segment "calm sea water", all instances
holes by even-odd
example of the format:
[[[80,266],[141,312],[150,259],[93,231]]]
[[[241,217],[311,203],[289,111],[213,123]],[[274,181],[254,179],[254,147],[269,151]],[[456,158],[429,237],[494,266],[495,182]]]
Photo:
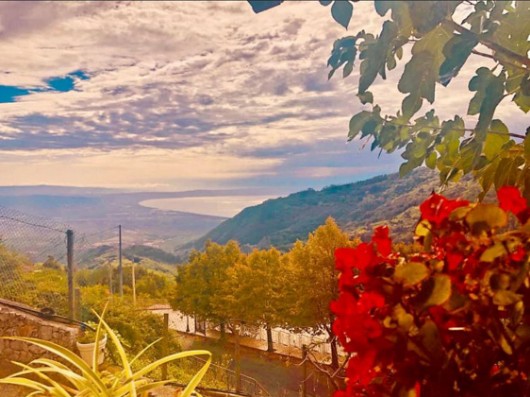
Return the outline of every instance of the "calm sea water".
[[[235,215],[245,208],[251,206],[257,205],[268,199],[276,197],[264,196],[219,196],[215,197],[190,197],[163,199],[153,199],[140,202],[139,204],[146,207],[164,210],[169,210],[187,212],[208,215],[227,217],[231,217]]]

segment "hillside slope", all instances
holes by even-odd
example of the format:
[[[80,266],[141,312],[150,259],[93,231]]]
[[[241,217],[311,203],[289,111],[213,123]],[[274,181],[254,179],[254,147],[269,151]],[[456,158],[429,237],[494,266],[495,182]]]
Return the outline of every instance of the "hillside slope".
[[[308,234],[324,222],[328,216],[333,217],[342,228],[352,233],[364,237],[371,232],[373,226],[382,223],[390,225],[395,240],[408,240],[419,215],[418,206],[434,190],[439,190],[438,176],[435,172],[422,168],[402,178],[397,174],[386,175],[355,183],[328,187],[318,191],[312,189],[292,194],[287,197],[269,200],[259,205],[246,208],[234,217],[225,221],[201,238],[193,243],[193,247],[201,248],[208,239],[223,244],[233,238],[243,245],[266,247],[271,245],[281,248],[287,248],[298,239],[306,239]],[[479,188],[473,181],[467,180],[449,186],[443,193],[449,197],[460,197],[473,198],[477,196]]]

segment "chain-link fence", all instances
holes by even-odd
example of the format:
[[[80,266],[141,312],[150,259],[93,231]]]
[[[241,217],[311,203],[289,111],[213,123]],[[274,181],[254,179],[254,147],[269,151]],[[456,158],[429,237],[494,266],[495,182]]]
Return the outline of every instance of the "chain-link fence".
[[[76,269],[100,267],[102,261],[106,260],[110,263],[118,257],[119,242],[117,232],[119,227],[115,227],[89,234],[77,233],[67,225],[49,218],[31,215],[15,210],[0,206],[0,298],[29,305],[48,313],[52,313],[73,318],[76,312],[74,273]]]

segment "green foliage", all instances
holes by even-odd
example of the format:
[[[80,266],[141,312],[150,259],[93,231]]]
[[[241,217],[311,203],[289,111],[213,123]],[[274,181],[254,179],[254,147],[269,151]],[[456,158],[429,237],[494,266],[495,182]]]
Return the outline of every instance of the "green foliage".
[[[19,275],[23,270],[32,266],[31,262],[25,257],[7,248],[4,244],[0,242],[0,265],[1,269],[0,274],[0,297],[7,299],[15,299],[17,295],[25,291],[20,291],[20,285],[18,285],[17,280],[19,280]]]
[[[289,284],[285,291],[287,295],[285,299],[291,302],[291,309],[285,325],[295,328],[301,328],[317,334],[326,333],[332,341],[332,325],[334,317],[329,307],[329,303],[338,297],[338,288],[336,284],[338,273],[335,268],[334,253],[337,248],[357,245],[360,241],[351,241],[348,235],[341,230],[332,218],[328,218],[325,223],[316,229],[313,233],[309,234],[307,242],[298,241],[287,254],[290,277]],[[338,356],[334,340],[332,346],[332,365],[336,368],[338,364]],[[312,291],[309,293],[300,293],[300,291]]]
[[[286,295],[287,280],[282,254],[276,249],[272,248],[268,250],[253,250],[249,255],[242,258],[227,271],[227,281],[224,287],[224,297],[219,302],[220,309],[228,310],[230,317],[243,321],[247,324],[273,327],[283,325],[285,321],[285,314],[289,304]]]
[[[121,337],[129,352],[138,353],[147,346],[160,338],[164,333],[164,327],[162,317],[148,311],[135,308],[126,300],[120,302],[117,298],[110,302],[106,299],[102,299],[101,291],[97,289],[89,291],[95,295],[89,298],[86,290],[83,294],[85,315],[82,321],[98,321],[97,317],[93,313],[93,311],[100,311],[107,306],[105,317],[106,321],[112,329],[116,331]],[[171,351],[181,351],[179,342],[174,334],[170,334],[168,342],[168,349]],[[149,352],[151,358],[159,357],[162,353],[162,348],[161,344],[156,344]],[[86,304],[90,301],[94,302],[91,307]]]
[[[148,392],[173,381],[173,379],[154,382],[145,376],[160,368],[164,364],[194,356],[207,356],[205,363],[196,373],[180,395],[184,397],[189,397],[194,391],[207,371],[211,361],[211,353],[202,350],[174,353],[146,365],[134,372],[131,365],[141,358],[152,345],[148,347],[130,360],[115,331],[98,315],[99,321],[96,333],[96,339],[100,339],[101,333],[106,332],[120,359],[120,368],[116,370],[100,370],[97,365],[98,361],[99,349],[94,349],[94,357],[92,366],[88,365],[75,353],[57,344],[40,339],[20,337],[3,337],[7,339],[23,342],[40,348],[55,355],[60,361],[43,358],[34,360],[27,365],[19,363],[14,363],[22,369],[0,380],[0,384],[5,384],[25,387],[32,391],[29,395],[72,396],[101,397],[99,396],[120,397],[147,396]]]
[[[523,154],[527,139],[525,131],[509,131],[504,122],[494,118],[500,103],[511,100],[516,110],[526,113],[530,110],[530,39],[530,2],[489,0],[469,1],[376,1],[374,3],[376,13],[386,18],[378,35],[362,31],[335,41],[328,62],[330,79],[341,67],[345,78],[350,75],[357,57],[361,60],[358,87],[358,96],[362,104],[372,103],[372,110],[363,109],[351,118],[348,138],[372,140],[371,149],[389,152],[404,148],[402,155],[405,160],[399,171],[404,175],[425,164],[439,173],[441,183],[457,180],[464,174],[473,174],[483,188],[482,199],[490,188],[509,184],[521,187],[526,198],[530,198],[530,164],[528,156]],[[485,58],[488,63],[479,67],[469,82],[469,90],[474,94],[468,105],[467,115],[478,116],[476,125],[465,127],[463,114],[440,122],[433,109],[421,116],[426,101],[435,105],[437,83],[447,87],[452,80],[466,65],[471,56]],[[400,110],[393,114],[382,115],[382,110],[369,90],[379,76],[384,80],[402,58],[405,63],[397,88],[404,96]],[[354,18],[352,1],[334,1],[332,8],[332,18],[344,27],[348,27]],[[411,56],[403,59],[403,53],[410,48]],[[492,59],[495,65],[490,67]]]
[[[177,284],[175,293],[171,300],[172,306],[186,314],[192,315],[220,324],[226,323],[229,319],[228,308],[219,303],[225,297],[223,293],[224,285],[227,279],[227,271],[241,259],[242,254],[238,244],[234,241],[230,241],[224,246],[208,241],[203,252],[194,251],[190,255],[189,263],[179,269],[177,277]]]
[[[28,288],[20,293],[14,300],[25,303],[38,308],[52,308],[56,314],[65,315],[68,313],[67,286],[67,275],[63,268],[58,270],[42,267],[37,267],[32,271],[23,273],[24,280],[28,283]]]
[[[178,262],[178,257],[158,248],[149,246],[141,245],[132,245],[134,246],[126,247],[123,251],[123,255],[131,261],[135,257],[150,259],[153,261],[168,264],[174,264]]]

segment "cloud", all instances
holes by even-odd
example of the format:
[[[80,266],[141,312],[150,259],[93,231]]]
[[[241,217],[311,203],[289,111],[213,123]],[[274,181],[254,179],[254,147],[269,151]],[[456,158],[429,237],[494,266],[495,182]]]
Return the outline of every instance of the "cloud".
[[[327,81],[326,62],[334,40],[361,29],[377,33],[382,21],[367,2],[356,2],[350,33],[331,20],[330,9],[315,2],[284,2],[281,6],[256,15],[246,2],[5,2],[0,4],[0,50],[6,55],[0,75],[0,103],[0,131],[0,155],[10,155],[8,164],[20,182],[58,183],[56,168],[63,161],[73,162],[80,184],[106,183],[101,177],[112,174],[112,183],[147,184],[148,174],[118,164],[141,162],[157,184],[186,184],[195,176],[196,184],[223,183],[287,184],[288,178],[307,184],[318,184],[398,169],[399,156],[390,156],[388,161],[345,144],[349,117],[362,108],[355,99],[359,62],[350,77],[344,80],[337,76]],[[406,59],[402,61],[385,82],[377,80],[372,92],[385,113],[394,113],[399,109],[402,96],[395,87]],[[449,115],[465,112],[465,99],[437,86],[437,107]],[[465,86],[474,70],[464,70],[450,85],[469,94]],[[38,177],[24,164],[12,160],[17,157],[33,159],[31,163],[40,170]],[[173,161],[175,176],[169,172],[155,173],[157,160],[163,168]],[[37,162],[53,156],[53,166],[39,167]],[[226,164],[230,172],[213,165],[216,160]],[[14,182],[12,176],[3,176],[0,183]],[[76,156],[78,152],[83,154],[82,172]],[[155,153],[146,165],[146,153]],[[234,169],[241,166],[243,175]],[[63,183],[73,181],[69,175]],[[101,161],[105,156],[113,161]]]

